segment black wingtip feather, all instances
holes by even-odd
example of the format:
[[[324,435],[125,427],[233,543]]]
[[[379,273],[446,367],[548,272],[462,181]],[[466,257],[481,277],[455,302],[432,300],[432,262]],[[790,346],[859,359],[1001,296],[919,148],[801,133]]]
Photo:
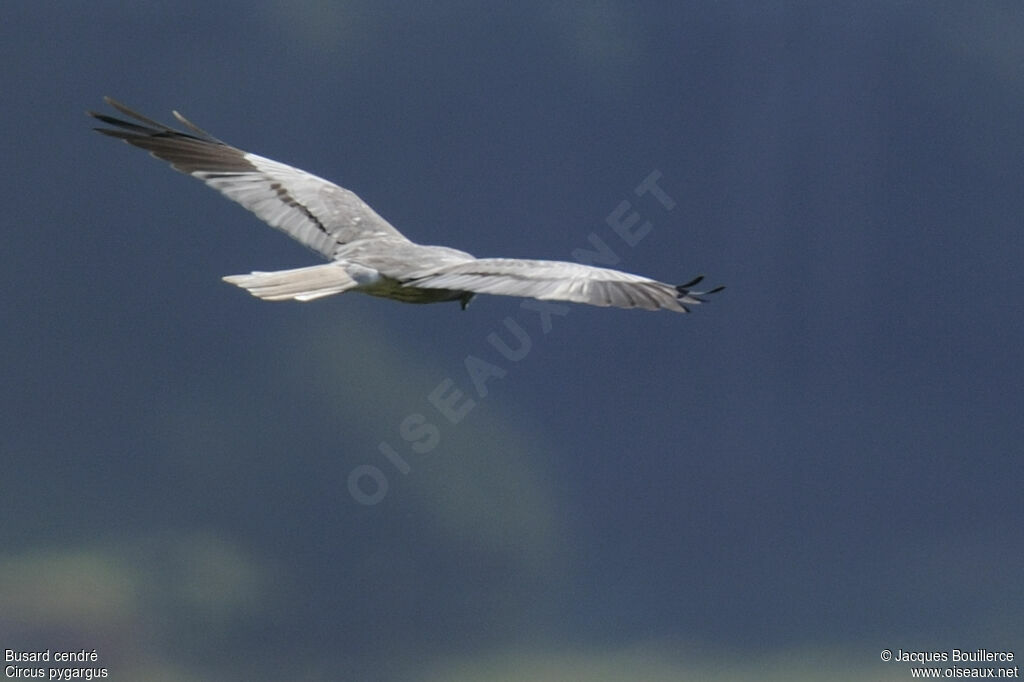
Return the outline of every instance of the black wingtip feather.
[[[92,117],[108,125],[142,135],[152,135],[156,133],[153,129],[107,115],[94,112],[88,112]]]
[[[678,285],[676,287],[677,290],[682,292],[682,291],[694,286],[700,282],[704,279],[704,275],[699,275],[694,279],[684,284]]]
[[[107,104],[121,113],[142,123],[155,129],[165,131],[172,131],[172,129],[166,125],[149,118],[129,108],[125,105],[114,99],[105,95],[104,100]]]
[[[98,112],[87,110],[88,115],[108,125],[113,126],[114,130],[97,128],[95,130],[111,136],[127,139],[132,136],[139,137],[162,137],[183,138],[220,144],[224,143],[195,124],[176,111],[173,112],[174,116],[191,131],[191,133],[178,130],[140,114],[117,101],[109,97],[104,97],[104,101],[119,112],[136,121],[126,120]]]
[[[172,113],[177,120],[199,136],[213,142],[224,143],[215,137],[186,118],[186,117],[176,110],[172,111]]]
[[[706,296],[720,292],[726,287],[719,286],[707,291],[694,291],[690,288],[703,280],[703,276],[701,276],[685,284],[676,286],[677,298],[680,306],[684,312],[690,312],[690,309],[682,303],[695,304],[700,304],[709,302]]]

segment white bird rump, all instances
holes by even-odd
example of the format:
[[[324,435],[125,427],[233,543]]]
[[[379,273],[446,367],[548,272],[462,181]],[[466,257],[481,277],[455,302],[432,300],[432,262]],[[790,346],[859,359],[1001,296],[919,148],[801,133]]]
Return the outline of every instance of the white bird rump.
[[[703,296],[721,291],[722,286],[701,293],[692,289],[702,278],[677,286],[615,270],[568,262],[498,258],[478,258],[452,248],[414,244],[351,191],[310,173],[230,146],[207,133],[177,112],[172,113],[190,132],[177,130],[146,117],[107,97],[104,101],[132,121],[94,112],[87,113],[109,126],[95,130],[143,149],[182,172],[197,178],[331,261],[326,264],[273,272],[255,272],[223,278],[262,299],[308,301],[351,290],[410,303],[460,301],[464,309],[474,294],[492,294],[582,303],[591,305],[689,312],[688,306],[705,302]]]

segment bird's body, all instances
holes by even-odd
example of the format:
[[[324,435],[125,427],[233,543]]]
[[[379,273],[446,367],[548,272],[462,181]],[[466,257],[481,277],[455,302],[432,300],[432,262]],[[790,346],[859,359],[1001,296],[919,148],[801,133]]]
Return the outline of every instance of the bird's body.
[[[224,279],[265,300],[312,300],[350,290],[409,303],[459,301],[464,309],[474,294],[494,294],[569,301],[596,305],[689,312],[686,306],[703,302],[702,295],[719,291],[698,292],[691,289],[701,278],[678,287],[616,270],[568,262],[498,258],[479,258],[449,247],[420,245],[409,240],[351,191],[299,169],[226,145],[174,112],[176,118],[192,132],[183,132],[153,121],[107,97],[105,101],[134,122],[89,111],[95,118],[113,127],[95,129],[148,151],[180,171],[196,177],[328,259],[329,263],[288,270],[229,276]]]

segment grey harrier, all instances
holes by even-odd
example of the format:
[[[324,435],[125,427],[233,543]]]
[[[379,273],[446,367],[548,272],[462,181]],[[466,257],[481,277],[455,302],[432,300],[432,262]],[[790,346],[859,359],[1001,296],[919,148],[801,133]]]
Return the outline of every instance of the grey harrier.
[[[178,131],[139,114],[108,97],[105,102],[133,121],[93,112],[89,114],[112,128],[95,128],[98,132],[118,138],[172,164],[173,168],[199,179],[257,215],[262,220],[323,255],[330,263],[287,270],[228,276],[223,280],[241,287],[260,299],[308,301],[350,290],[410,303],[460,301],[464,309],[474,294],[492,294],[567,301],[603,306],[689,312],[687,306],[705,302],[702,296],[722,290],[722,286],[703,292],[692,289],[702,278],[676,286],[616,270],[568,262],[501,258],[479,258],[452,248],[414,244],[352,192],[308,172],[235,148],[216,139],[175,111],[174,115],[190,132]]]

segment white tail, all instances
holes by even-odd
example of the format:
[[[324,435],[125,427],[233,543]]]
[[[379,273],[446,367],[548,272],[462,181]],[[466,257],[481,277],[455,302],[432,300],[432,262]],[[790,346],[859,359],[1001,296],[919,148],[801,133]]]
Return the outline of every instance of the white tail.
[[[224,276],[223,280],[247,290],[253,295],[261,299],[273,301],[288,300],[308,301],[343,292],[357,286],[357,282],[350,277],[340,263],[333,262],[314,266],[271,272],[254,272],[244,275]]]

